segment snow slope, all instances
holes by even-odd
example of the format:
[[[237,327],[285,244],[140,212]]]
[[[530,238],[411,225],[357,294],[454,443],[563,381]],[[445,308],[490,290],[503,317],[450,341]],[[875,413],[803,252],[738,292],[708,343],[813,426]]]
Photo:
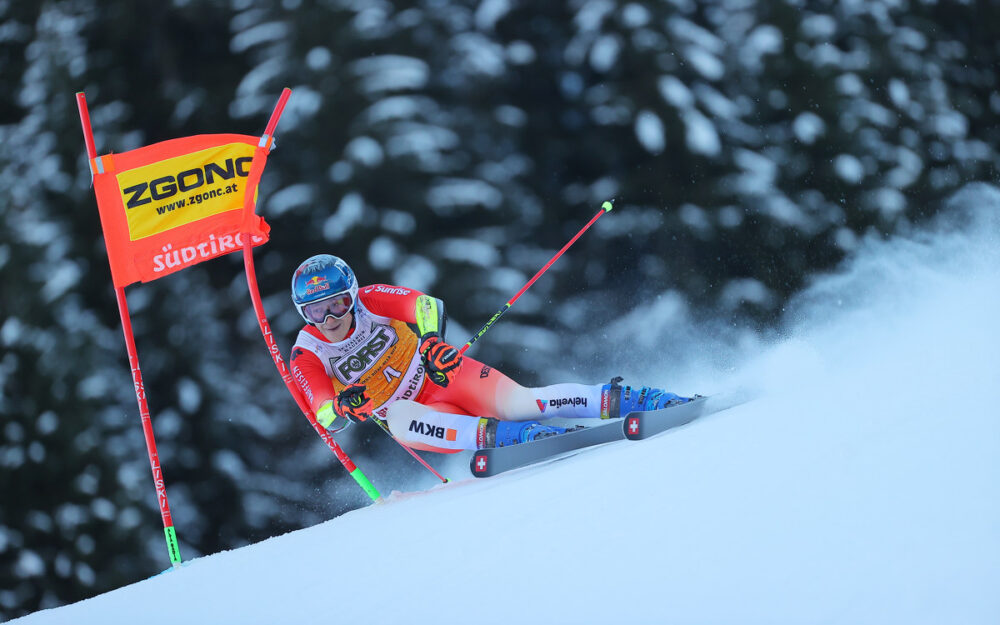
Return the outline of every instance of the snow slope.
[[[621,442],[552,463],[485,480],[461,479],[425,493],[393,494],[386,503],[354,511],[322,524],[244,548],[194,560],[185,567],[83,602],[30,615],[16,623],[444,623],[936,623],[1000,623],[1000,262],[999,193],[981,187],[932,232],[864,244],[840,273],[821,278],[794,304],[781,337],[745,339],[739,366],[729,372],[703,368],[683,376],[705,392],[741,387],[760,391],[759,399],[642,443]],[[454,477],[465,475],[459,459],[445,470]]]

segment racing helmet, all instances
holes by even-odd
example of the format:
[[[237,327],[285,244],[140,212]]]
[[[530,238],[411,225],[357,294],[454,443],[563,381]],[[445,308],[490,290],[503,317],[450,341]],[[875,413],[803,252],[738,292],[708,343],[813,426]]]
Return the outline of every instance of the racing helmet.
[[[354,309],[358,293],[358,284],[355,274],[346,262],[335,256],[327,254],[319,254],[311,257],[301,263],[294,273],[291,286],[293,303],[300,314],[307,323],[317,325],[323,323],[330,315],[339,320]]]

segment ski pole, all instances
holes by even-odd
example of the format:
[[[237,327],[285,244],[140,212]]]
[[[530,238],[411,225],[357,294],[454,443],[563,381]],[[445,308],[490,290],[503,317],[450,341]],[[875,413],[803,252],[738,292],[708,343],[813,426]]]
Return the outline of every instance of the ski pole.
[[[493,315],[490,319],[459,351],[460,354],[465,352],[469,347],[486,333],[496,322],[543,273],[587,230],[604,214],[612,210],[613,206],[612,201],[605,201],[595,216],[556,254],[523,286],[521,290]]]
[[[372,417],[379,427],[379,428],[404,449],[429,471],[444,483],[449,483],[448,479],[444,477],[432,467],[411,448],[400,441],[394,436],[382,420]]]

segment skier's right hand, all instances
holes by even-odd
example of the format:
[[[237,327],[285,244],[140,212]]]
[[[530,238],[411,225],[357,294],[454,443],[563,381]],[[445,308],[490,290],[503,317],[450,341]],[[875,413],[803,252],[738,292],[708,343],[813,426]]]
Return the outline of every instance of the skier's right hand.
[[[341,416],[351,420],[352,422],[359,423],[364,421],[372,416],[372,401],[366,392],[366,387],[362,385],[352,385],[347,387],[339,393],[335,401],[336,412]]]
[[[457,376],[464,357],[459,350],[441,340],[437,334],[431,333],[424,337],[419,349],[426,374],[431,381],[441,387],[446,387]]]

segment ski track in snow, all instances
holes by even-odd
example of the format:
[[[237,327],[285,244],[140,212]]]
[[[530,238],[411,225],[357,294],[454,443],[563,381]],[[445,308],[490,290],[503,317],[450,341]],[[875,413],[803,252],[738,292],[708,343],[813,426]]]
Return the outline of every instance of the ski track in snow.
[[[699,390],[754,389],[758,399],[644,442],[623,442],[486,480],[465,479],[467,455],[445,463],[447,473],[460,481],[421,493],[395,493],[383,504],[359,509],[319,525],[236,550],[197,559],[181,568],[77,604],[31,614],[15,623],[403,623],[845,623],[1000,623],[1000,376],[1000,224],[1000,193],[986,187],[966,198],[970,210],[953,209],[935,231],[864,244],[840,272],[819,278],[792,305],[783,336],[748,340],[734,370],[686,370],[678,378]],[[723,349],[712,336],[700,338],[707,349]]]

